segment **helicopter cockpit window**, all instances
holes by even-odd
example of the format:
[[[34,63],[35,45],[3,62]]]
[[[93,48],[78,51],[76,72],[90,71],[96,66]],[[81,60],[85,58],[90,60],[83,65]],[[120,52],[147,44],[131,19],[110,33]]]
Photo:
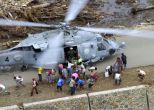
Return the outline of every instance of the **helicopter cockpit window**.
[[[32,47],[23,47],[24,52],[25,51],[29,51],[32,50]]]
[[[96,37],[96,38],[98,42],[102,41],[102,37]]]
[[[109,42],[105,39],[103,39],[105,42],[109,44]]]
[[[39,48],[37,49],[33,47],[33,50],[36,52],[41,52],[41,49]]]
[[[98,51],[106,50],[106,47],[102,44],[104,43],[98,43],[97,46],[98,47]]]
[[[15,50],[22,51],[23,49],[23,47],[18,47],[11,50]]]
[[[90,48],[93,48],[94,47],[92,43],[90,46]]]
[[[66,36],[70,35],[70,32],[66,31],[64,32],[64,36]]]

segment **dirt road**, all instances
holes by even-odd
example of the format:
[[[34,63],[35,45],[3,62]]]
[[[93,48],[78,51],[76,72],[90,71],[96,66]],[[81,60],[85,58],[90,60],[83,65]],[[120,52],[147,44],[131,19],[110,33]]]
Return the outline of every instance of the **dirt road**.
[[[150,65],[154,64],[154,46],[154,39],[147,39],[137,38],[124,37],[116,39],[119,41],[125,41],[127,46],[124,52],[127,55],[128,59],[128,68],[133,67],[141,66]],[[15,82],[13,80],[13,74],[21,74],[24,78],[24,82],[30,82],[32,77],[37,77],[37,75],[36,70],[29,70],[25,72],[18,72],[0,73],[0,83],[2,83],[6,85],[7,86],[11,86],[15,85]],[[116,58],[116,56],[114,56],[112,57],[106,58],[103,62],[99,62],[96,64],[98,68],[99,73],[100,72],[104,71],[104,68],[108,65],[109,65],[113,64]]]

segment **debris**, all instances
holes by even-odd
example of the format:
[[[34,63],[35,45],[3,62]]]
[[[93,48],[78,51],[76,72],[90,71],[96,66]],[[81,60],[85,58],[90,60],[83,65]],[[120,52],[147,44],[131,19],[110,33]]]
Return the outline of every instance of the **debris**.
[[[31,8],[29,9],[33,8],[32,9],[36,8],[34,9],[39,8],[44,8],[49,6],[53,3],[42,3],[44,4],[35,5],[27,8]]]
[[[116,0],[117,5],[118,4],[129,3],[137,3],[137,0]]]
[[[133,8],[131,9],[131,13],[135,15],[139,12],[149,10],[154,9],[154,6],[149,6],[145,8]]]

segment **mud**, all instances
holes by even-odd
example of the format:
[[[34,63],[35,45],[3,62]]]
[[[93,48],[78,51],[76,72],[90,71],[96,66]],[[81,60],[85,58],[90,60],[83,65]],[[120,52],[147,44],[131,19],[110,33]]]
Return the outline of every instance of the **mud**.
[[[154,21],[154,17],[153,10],[151,10],[140,12],[135,15],[132,14],[131,11],[132,8],[145,8],[149,6],[153,6],[154,4],[154,2],[149,0],[136,0],[136,2],[130,2],[126,1],[119,4],[116,3],[116,0],[105,0],[104,3],[104,5],[100,5],[100,8],[103,13],[104,11],[104,19],[102,19],[102,21],[98,24],[101,26],[112,26],[110,27],[117,25],[128,26],[132,26],[137,25],[143,22],[147,22],[147,20],[152,21]]]

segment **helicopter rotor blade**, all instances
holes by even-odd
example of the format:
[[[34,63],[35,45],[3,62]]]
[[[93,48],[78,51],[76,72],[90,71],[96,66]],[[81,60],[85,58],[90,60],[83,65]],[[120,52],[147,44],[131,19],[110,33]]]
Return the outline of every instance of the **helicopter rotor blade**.
[[[8,19],[4,19],[0,18],[0,26],[19,26],[32,27],[40,27],[51,28],[51,27],[56,28],[59,26],[57,25],[50,25],[42,23],[37,23],[25,21],[21,21]]]
[[[68,23],[76,18],[77,16],[84,7],[85,7],[89,0],[71,0],[70,4],[68,8],[68,12],[66,14],[65,20],[63,20],[67,23]]]
[[[114,34],[119,35],[133,37],[149,38],[154,38],[153,35],[154,35],[154,31],[146,30],[139,30],[133,29],[135,30],[131,29],[124,29],[110,28],[97,28],[83,27],[77,27],[77,29],[78,29],[91,32],[102,33]]]

